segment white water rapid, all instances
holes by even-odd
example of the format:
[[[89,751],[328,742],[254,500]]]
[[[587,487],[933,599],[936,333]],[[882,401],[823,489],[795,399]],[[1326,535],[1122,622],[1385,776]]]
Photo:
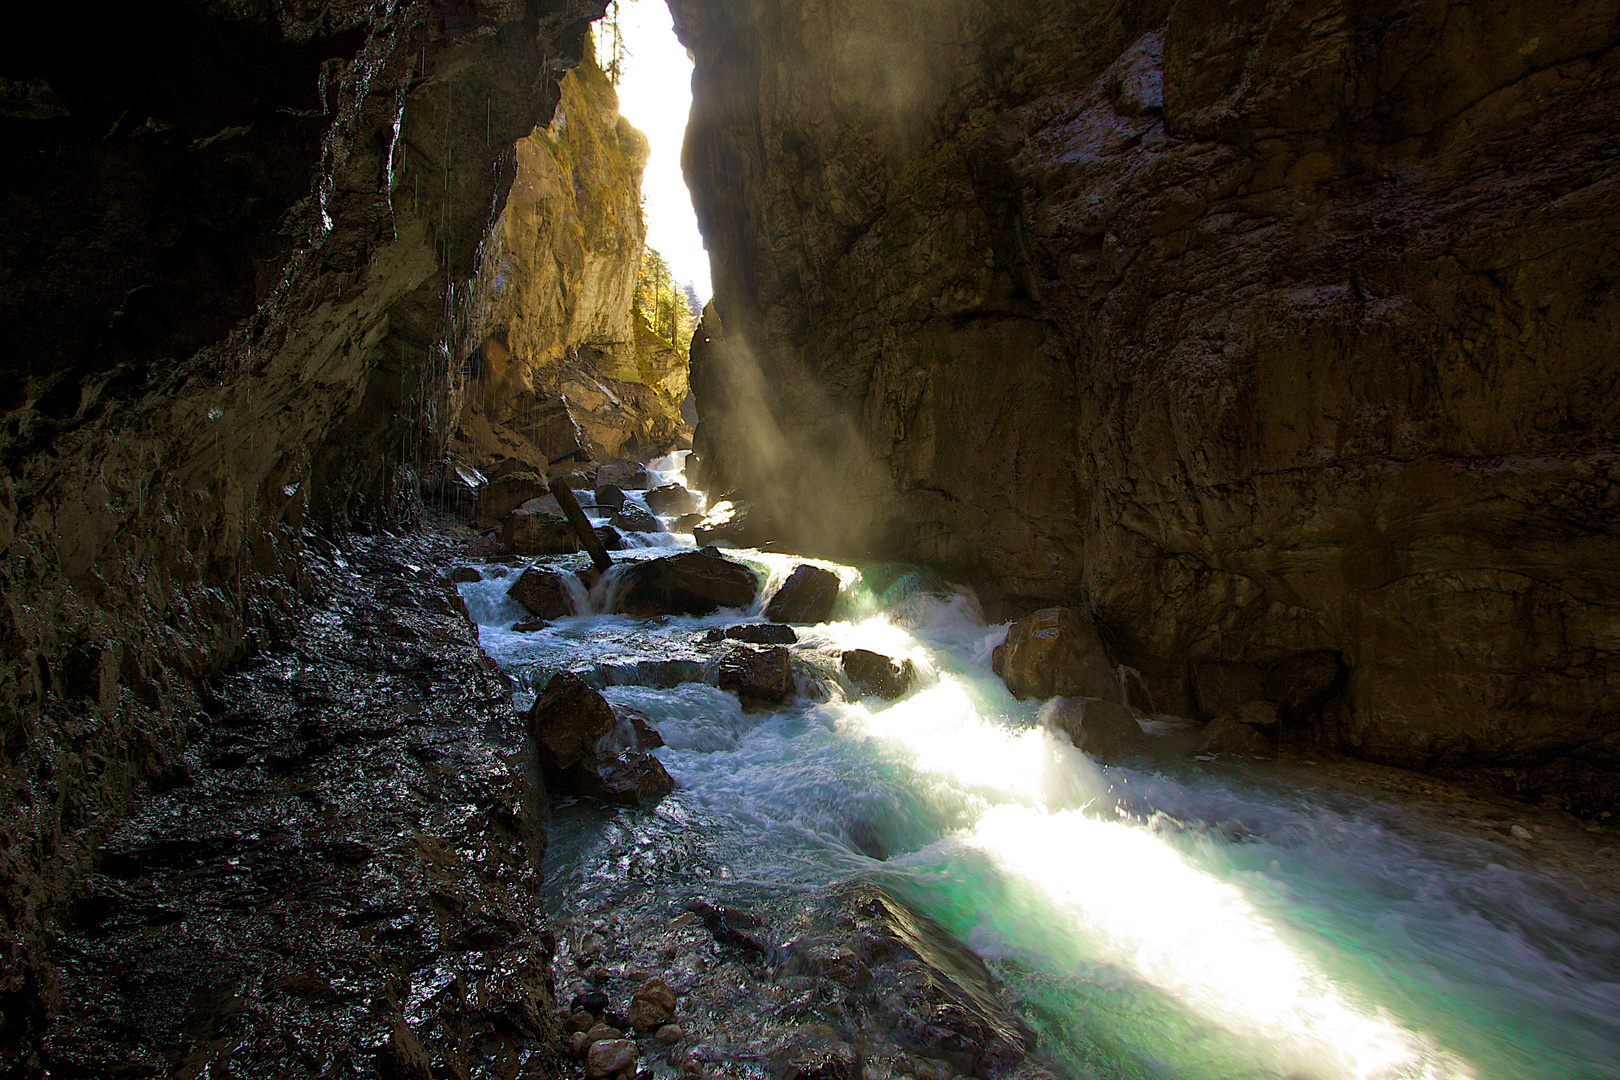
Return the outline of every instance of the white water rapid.
[[[1295,764],[1190,761],[1184,750],[1105,769],[1041,726],[1038,703],[1017,703],[990,671],[989,656],[1006,627],[984,626],[970,597],[937,595],[914,573],[875,596],[856,567],[835,567],[845,585],[834,621],[799,629],[800,698],[777,711],[745,712],[735,698],[704,681],[703,631],[753,618],[799,557],[741,549],[727,553],[756,567],[764,585],[755,611],[647,620],[592,613],[525,634],[506,629],[528,615],[503,594],[522,567],[484,564],[485,581],[461,586],[487,650],[528,688],[562,668],[592,675],[610,699],[645,710],[669,745],[656,752],[680,786],[673,798],[700,807],[735,834],[733,875],[808,887],[853,877],[876,879],[967,941],[1011,987],[1051,1066],[1078,1077],[1587,1078],[1620,1076],[1620,933],[1612,903],[1586,894],[1576,876],[1546,872],[1481,830],[1452,829],[1420,803]],[[898,702],[859,697],[837,677],[837,653],[856,646],[915,661],[918,685]],[[674,665],[689,680],[662,689],[633,683],[654,664]],[[620,558],[650,557],[693,542],[688,535],[664,534]],[[664,479],[679,479],[680,459],[661,461]]]

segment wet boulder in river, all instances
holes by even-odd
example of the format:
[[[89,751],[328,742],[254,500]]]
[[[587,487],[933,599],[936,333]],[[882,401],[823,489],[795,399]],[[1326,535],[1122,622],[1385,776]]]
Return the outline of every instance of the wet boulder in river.
[[[526,733],[538,768],[552,794],[588,796],[619,805],[647,805],[673,790],[673,781],[656,758],[638,749],[620,749],[620,720],[607,700],[572,673],[564,672],[553,676],[525,716]]]
[[[839,596],[840,580],[837,574],[824,568],[801,564],[795,568],[773,596],[765,610],[765,616],[773,622],[790,623],[821,623],[829,618]]]
[[[499,537],[500,546],[509,553],[520,555],[568,554],[579,550],[578,539],[571,524],[560,509],[537,506],[517,508],[506,516]]]
[[[790,627],[769,623],[750,623],[730,627],[721,632],[717,631],[719,636],[711,640],[718,641],[724,639],[747,642],[753,644],[795,644],[798,640],[797,633]]]
[[[847,650],[841,656],[841,665],[845,674],[862,692],[891,700],[900,697],[909,690],[915,678],[915,668],[911,660],[896,661],[887,656],[866,650]]]
[[[626,502],[611,520],[612,527],[628,532],[651,533],[662,531],[662,526],[654,515],[634,503]]]
[[[727,543],[735,546],[756,547],[773,540],[772,531],[761,514],[745,501],[729,498],[716,503],[693,529],[694,540],[701,546],[719,543]]]
[[[518,602],[533,615],[542,620],[566,617],[575,614],[569,599],[569,589],[561,572],[547,567],[533,566],[526,570],[507,591],[508,595]]]
[[[616,607],[622,613],[643,616],[678,614],[708,614],[721,607],[742,608],[751,605],[758,591],[757,575],[750,568],[709,551],[694,551],[635,563],[625,568],[620,579]]]
[[[605,484],[597,487],[595,491],[595,501],[597,505],[617,511],[624,505],[625,497],[624,493],[618,486],[611,484]]]
[[[450,570],[448,577],[452,583],[475,583],[483,580],[483,575],[476,567],[468,566],[456,566]]]
[[[794,689],[788,650],[783,646],[754,647],[738,643],[721,657],[718,674],[719,689],[736,692],[744,704],[777,704],[788,698]]]
[[[1094,624],[1069,608],[1054,607],[1039,610],[1011,625],[1006,640],[992,652],[992,669],[1003,679],[1009,691],[1017,698],[1084,697],[1097,698],[1123,704],[1123,697],[1116,675]]]
[[[1225,714],[1208,723],[1194,754],[1235,754],[1266,758],[1273,756],[1272,743],[1257,729],[1242,722],[1231,714]]]
[[[700,499],[696,493],[679,484],[668,484],[647,492],[645,502],[653,513],[661,515],[682,515],[696,510]]]
[[[605,551],[619,551],[624,549],[624,541],[618,530],[609,525],[595,526],[595,531]]]
[[[1066,735],[1075,747],[1092,756],[1107,759],[1118,757],[1146,745],[1147,738],[1131,709],[1118,703],[1094,698],[1066,697],[1055,702],[1047,722]]]

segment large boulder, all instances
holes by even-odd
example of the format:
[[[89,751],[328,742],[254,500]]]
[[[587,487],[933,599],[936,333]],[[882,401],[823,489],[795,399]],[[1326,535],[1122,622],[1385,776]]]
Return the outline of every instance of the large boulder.
[[[651,533],[662,531],[662,525],[653,514],[633,503],[625,502],[622,507],[611,519],[611,524],[614,528],[628,532]]]
[[[752,604],[758,592],[758,580],[753,570],[710,551],[700,550],[639,562],[625,567],[617,588],[616,611],[641,616],[672,614],[708,614],[722,607],[745,608]]]
[[[1148,738],[1139,725],[1132,710],[1115,702],[1095,698],[1065,697],[1055,702],[1047,721],[1053,727],[1067,735],[1073,745],[1089,755],[1105,759],[1117,758],[1146,744]]]
[[[652,486],[652,479],[645,466],[638,462],[625,460],[602,465],[597,471],[595,481],[598,488],[610,485],[625,490],[646,490]]]
[[[550,493],[546,477],[541,473],[524,469],[507,473],[482,485],[478,490],[478,517],[481,522],[491,525],[504,519],[514,510],[530,500],[545,497]]]
[[[1273,746],[1258,729],[1242,722],[1231,714],[1224,714],[1207,725],[1194,752],[1199,755],[1232,754],[1266,758],[1273,756]]]
[[[526,731],[538,770],[552,794],[586,796],[625,806],[650,804],[673,789],[673,781],[656,758],[633,746],[639,742],[633,722],[622,724],[609,703],[575,674],[564,672],[553,676],[525,716]]]
[[[794,688],[788,651],[784,646],[754,647],[737,643],[721,657],[718,673],[718,684],[721,689],[736,692],[743,704],[775,704],[786,700]]]
[[[900,697],[909,690],[915,678],[915,669],[911,660],[897,661],[887,656],[867,650],[857,649],[842,652],[841,665],[844,673],[862,692],[891,700]]]
[[[579,550],[578,538],[571,524],[561,510],[542,506],[526,506],[510,511],[504,520],[499,537],[500,546],[509,553],[528,556],[572,553]]]
[[[1041,609],[1011,625],[1006,640],[992,652],[993,671],[1003,678],[1010,692],[1017,698],[1090,697],[1123,704],[1123,696],[1115,672],[1094,624],[1065,606]]]
[[[644,500],[653,513],[661,515],[681,515],[696,511],[701,500],[698,494],[679,484],[668,484],[647,492]]]
[[[540,619],[555,619],[578,614],[573,607],[570,588],[562,572],[546,567],[535,566],[528,568],[506,592],[533,615]]]
[[[729,497],[719,501],[706,512],[703,518],[693,529],[694,538],[699,545],[722,543],[745,547],[757,547],[774,540],[773,531],[760,513],[746,501]]]
[[[821,623],[829,618],[839,596],[840,580],[837,574],[824,568],[801,564],[795,568],[773,596],[765,610],[765,617],[773,622],[796,623]]]
[[[624,505],[625,497],[623,490],[614,484],[603,484],[596,487],[594,494],[594,501],[599,506],[617,511]]]
[[[729,627],[723,630],[717,628],[708,632],[705,640],[710,643],[716,643],[727,639],[757,644],[793,644],[798,642],[798,635],[791,627],[770,623],[748,623]]]

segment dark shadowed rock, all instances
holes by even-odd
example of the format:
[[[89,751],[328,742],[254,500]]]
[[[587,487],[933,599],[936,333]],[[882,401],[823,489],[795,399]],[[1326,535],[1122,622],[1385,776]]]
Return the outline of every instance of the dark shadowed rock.
[[[499,538],[500,546],[509,553],[519,555],[541,555],[574,553],[579,550],[578,538],[567,518],[560,509],[538,506],[532,508],[524,507],[511,511],[504,520]]]
[[[1010,692],[1017,698],[1089,697],[1122,703],[1122,693],[1106,651],[1093,624],[1069,608],[1055,607],[1040,610],[1010,626],[1006,641],[992,652],[992,670],[1003,678]]]
[[[574,615],[563,573],[549,567],[533,566],[526,570],[508,590],[508,594],[538,619],[554,619]]]
[[[645,751],[625,750],[614,755],[602,758],[593,771],[581,774],[575,793],[615,805],[630,806],[648,806],[673,790],[674,782],[658,759]]]
[[[1256,665],[1216,661],[1195,661],[1189,667],[1190,687],[1198,718],[1208,718],[1235,711],[1245,702],[1266,698],[1264,673]]]
[[[891,700],[900,697],[910,689],[915,677],[915,668],[911,660],[896,661],[887,656],[866,650],[846,650],[841,657],[841,665],[845,674],[862,692]]]
[[[542,619],[533,619],[518,622],[513,624],[511,628],[514,632],[534,632],[548,628],[552,625],[549,621]]]
[[[795,644],[798,640],[798,635],[791,627],[770,623],[751,623],[728,627],[713,640],[727,639],[755,644]]]
[[[774,622],[795,623],[820,623],[830,617],[839,595],[840,579],[833,571],[807,564],[801,564],[795,568],[773,596],[765,610],[766,617]]]
[[[669,484],[647,492],[645,496],[646,505],[654,513],[660,515],[683,515],[696,510],[701,498],[698,494],[679,484]]]
[[[662,531],[662,526],[655,516],[635,503],[626,502],[623,506],[611,519],[611,525],[615,528],[628,532],[650,533]]]
[[[1295,654],[1276,663],[1271,670],[1269,699],[1278,705],[1285,718],[1297,719],[1308,715],[1321,707],[1337,689],[1343,674],[1343,668],[1337,655],[1331,652],[1315,651]]]
[[[1234,714],[1241,722],[1258,728],[1262,728],[1277,724],[1280,719],[1278,707],[1274,703],[1261,700],[1256,700],[1243,703]]]
[[[718,674],[718,684],[721,689],[736,692],[744,704],[774,704],[785,700],[794,690],[788,651],[783,646],[754,647],[744,644],[736,644],[721,657]]]
[[[673,532],[690,533],[703,521],[705,515],[701,513],[687,513],[677,517],[670,523],[669,531]]]
[[[625,501],[625,495],[621,488],[612,484],[602,484],[595,489],[595,502],[600,506],[617,511],[622,507]]]
[[[625,568],[618,584],[616,610],[632,615],[707,614],[721,607],[744,608],[753,602],[758,590],[757,576],[750,568],[711,552],[697,551],[638,562]]]
[[[1094,698],[1066,697],[1056,701],[1048,718],[1050,724],[1067,735],[1073,745],[1089,755],[1106,759],[1116,758],[1145,745],[1148,739],[1128,707],[1114,702]]]
[[[595,531],[605,550],[610,551],[619,551],[624,549],[624,541],[619,531],[610,525],[595,526]]]
[[[1194,753],[1199,754],[1234,754],[1268,758],[1274,755],[1272,744],[1255,728],[1242,722],[1230,714],[1225,714],[1210,722],[1205,729]]]
[[[476,567],[466,566],[456,566],[449,573],[449,580],[453,583],[475,583],[483,580],[483,575]]]

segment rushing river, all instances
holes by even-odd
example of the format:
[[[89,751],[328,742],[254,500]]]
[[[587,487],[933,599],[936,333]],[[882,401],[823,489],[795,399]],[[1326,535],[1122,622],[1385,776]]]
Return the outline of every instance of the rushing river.
[[[800,698],[777,711],[742,711],[735,697],[699,680],[659,689],[643,685],[654,665],[678,666],[701,680],[703,631],[751,619],[800,558],[740,549],[728,554],[757,568],[765,585],[754,611],[649,620],[610,615],[571,617],[535,633],[508,629],[528,615],[504,594],[517,570],[488,563],[485,581],[461,586],[487,651],[520,681],[520,705],[557,669],[591,673],[610,700],[646,711],[669,745],[656,752],[680,787],[675,795],[730,837],[728,875],[803,888],[859,877],[877,881],[967,941],[1012,988],[1050,1063],[1078,1077],[1380,1077],[1580,1078],[1620,1076],[1620,930],[1612,901],[1587,895],[1573,876],[1540,873],[1492,838],[1438,824],[1421,807],[1360,785],[1315,776],[1307,764],[1192,761],[1183,749],[1126,767],[1100,767],[1040,724],[1039,704],[1013,700],[989,666],[1006,627],[983,625],[970,598],[907,588],[908,578],[873,596],[856,568],[833,566],[845,583],[835,621],[799,629]],[[837,677],[837,653],[856,646],[915,661],[918,685],[900,701],[858,700]],[[665,533],[620,558],[652,557],[693,540]],[[679,478],[678,459],[665,460],[666,478]]]

